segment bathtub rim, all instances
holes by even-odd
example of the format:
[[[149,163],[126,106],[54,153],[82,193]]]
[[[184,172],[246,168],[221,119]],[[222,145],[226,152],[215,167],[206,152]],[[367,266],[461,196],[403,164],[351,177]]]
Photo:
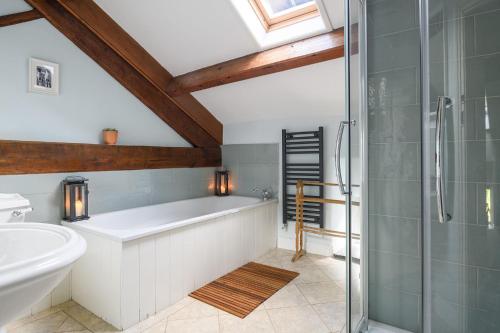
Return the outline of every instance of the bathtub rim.
[[[233,214],[243,211],[267,205],[274,203],[278,203],[278,198],[263,200],[258,198],[246,196],[238,196],[234,195],[233,197],[250,198],[259,200],[259,201],[251,204],[243,205],[239,207],[224,210],[209,214],[202,215],[174,222],[152,227],[142,229],[135,234],[120,236],[107,231],[103,228],[98,229],[87,226],[90,220],[74,222],[70,222],[62,220],[61,224],[74,230],[86,232],[121,243],[129,242],[164,232],[214,219]],[[151,207],[172,203],[188,201],[199,199],[213,197],[211,196],[204,196],[206,197],[201,197],[175,201],[151,205],[137,207],[103,213],[94,215],[110,214],[116,212],[120,212],[138,208]]]

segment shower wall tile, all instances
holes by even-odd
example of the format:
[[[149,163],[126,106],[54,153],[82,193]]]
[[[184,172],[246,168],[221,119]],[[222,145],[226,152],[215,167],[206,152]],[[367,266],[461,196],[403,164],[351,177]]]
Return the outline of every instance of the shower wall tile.
[[[437,260],[432,260],[431,265],[431,277],[432,281],[431,286],[431,290],[433,299],[459,304],[466,305],[472,307],[476,305],[477,281],[477,269],[463,265]]]
[[[433,297],[431,301],[431,305],[433,309],[440,309],[432,312],[432,316],[431,327],[432,332],[447,333],[466,333],[462,331],[463,324],[464,310],[459,304],[450,302],[447,301],[438,297]]]
[[[368,23],[368,34],[376,36],[406,30],[418,26],[418,18],[417,20],[418,9],[416,0],[367,0]]]
[[[500,52],[500,40],[496,33],[491,33],[500,31],[500,11],[496,11],[487,13],[475,16],[475,29],[476,51],[477,55],[489,54],[493,53]]]
[[[460,223],[440,223],[436,220],[432,220],[431,225],[432,240],[431,245],[432,259],[434,259],[456,263],[460,263],[463,259],[464,243],[464,231],[465,225]]]
[[[475,43],[474,36],[475,32],[474,17],[468,17],[461,19],[456,19],[451,21],[435,23],[429,25],[429,59],[432,64],[436,62],[441,63],[451,61],[456,61],[461,56],[471,56],[475,55]],[[458,31],[462,31],[463,36],[462,49],[456,49],[457,53],[449,52],[449,51],[445,53],[445,48],[447,48],[452,40],[448,40],[451,36],[443,34],[446,31],[451,31],[455,29]],[[458,51],[463,52],[463,54],[459,54]],[[446,59],[444,58],[446,53]]]
[[[420,221],[416,219],[412,219],[374,215],[370,215],[369,218],[370,222],[369,243],[370,250],[383,251],[408,255],[416,257],[420,256],[420,248],[419,244],[420,236]]]
[[[487,188],[490,192],[491,205],[490,209],[491,223],[494,226],[500,226],[500,212],[495,211],[500,208],[500,184],[480,183],[476,184],[477,191],[475,201],[466,204],[470,206],[480,207],[477,210],[477,219],[476,223],[484,226],[490,224],[488,220],[488,215],[486,210],[487,202]]]
[[[484,310],[475,308],[465,309],[465,316],[467,319],[465,325],[464,333],[473,333],[492,332],[496,332],[500,326],[500,317],[497,309],[488,310]]]
[[[494,140],[496,141],[465,141],[465,150],[466,154],[465,158],[466,162],[466,169],[465,176],[467,182],[483,182],[500,183],[500,174],[498,171],[500,168],[500,160],[496,161],[500,156],[500,141]]]
[[[500,256],[498,253],[498,246],[500,243],[500,230],[497,228],[492,230],[487,228],[486,226],[474,225],[467,225],[465,230],[466,234],[466,257],[465,264],[493,269],[500,270]]]
[[[500,97],[487,97],[471,101],[469,101],[467,111],[466,126],[470,129],[471,133],[468,139],[487,140],[500,140]]]
[[[370,180],[369,185],[369,214],[385,215],[397,217],[412,218],[420,218],[420,183],[416,181],[373,180]]]
[[[369,39],[367,44],[368,48],[367,52],[368,52],[372,55],[368,60],[368,66],[371,72],[378,72],[390,70],[396,68],[400,68],[413,67],[419,63],[419,30],[413,29],[399,33],[387,35],[373,39]]]
[[[432,23],[440,22],[455,19],[461,17],[465,17],[475,15],[486,12],[500,9],[500,3],[496,0],[477,0],[472,2],[468,0],[433,0],[429,2],[429,21]]]
[[[420,151],[418,143],[392,143],[390,144],[371,144],[369,147],[369,177],[372,179],[384,179],[407,180],[416,180],[420,178],[419,172],[420,156]]]
[[[465,85],[466,91],[466,99],[475,98],[479,98],[487,96],[500,96],[500,53],[491,55],[475,57],[466,59],[466,70],[465,74],[467,79],[467,84]]]
[[[420,142],[420,130],[419,126],[415,126],[420,122],[420,105],[408,105],[410,106],[392,107],[374,107],[369,110],[368,119],[369,126],[368,128],[370,144],[371,143],[413,142]]]
[[[383,252],[369,251],[369,258],[370,283],[379,287],[392,289],[407,293],[418,294],[421,292],[421,269],[420,258],[405,255]]]
[[[477,277],[478,277],[477,292],[477,307],[483,310],[496,311],[500,311],[500,271],[496,270],[490,270],[482,268],[478,268],[478,272]]]
[[[391,325],[413,332],[420,332],[420,324],[419,320],[420,316],[420,303],[418,295],[403,293],[396,290],[388,289],[382,287],[377,284],[369,284],[368,290],[369,292],[369,314],[371,319]]]
[[[369,213],[369,318],[415,332],[420,332],[420,295],[421,291],[420,252],[419,242],[420,238],[420,114],[419,69],[420,65],[418,21],[418,1],[414,0],[408,1],[367,1],[368,31],[368,123],[369,145],[368,149],[369,181],[368,207]]]
[[[434,0],[430,3],[430,88],[431,110],[435,110],[437,97],[447,95],[454,101],[453,112],[449,112],[446,117],[448,145],[448,210],[453,220],[444,224],[438,224],[436,202],[431,199],[432,223],[432,281],[433,331],[462,333],[496,331],[499,326],[500,293],[498,284],[500,268],[500,257],[494,249],[500,244],[499,219],[496,213],[500,204],[500,173],[496,160],[500,153],[500,42],[495,33],[500,29],[500,2],[496,0]],[[369,110],[369,214],[370,258],[381,265],[370,265],[369,279],[370,317],[403,328],[410,322],[419,318],[416,310],[414,316],[406,319],[396,311],[407,306],[404,297],[412,294],[401,290],[401,284],[391,278],[391,270],[385,269],[383,256],[419,253],[417,237],[411,238],[411,217],[417,222],[420,205],[412,202],[420,202],[420,182],[412,192],[409,180],[421,171],[404,162],[411,157],[402,148],[406,143],[420,143],[419,64],[403,36],[411,36],[411,32],[416,26],[403,28],[403,22],[396,29],[394,22],[385,18],[383,14],[403,7],[404,1],[390,8],[383,8],[385,2],[368,2],[368,27],[374,30],[368,34]],[[486,211],[486,188],[492,192],[492,206],[491,217],[494,228],[488,228],[488,217]],[[411,60],[415,60],[415,75],[395,75],[398,71],[412,68]],[[394,305],[390,312],[379,308],[392,301]],[[464,82],[459,86],[460,77],[454,78],[453,72],[463,73]],[[410,83],[414,78],[415,92],[409,96]],[[435,175],[432,169],[431,184],[434,188]],[[396,268],[394,276],[403,269]],[[458,142],[457,138],[466,140]]]
[[[368,100],[368,105],[369,111],[379,109],[379,108],[384,109],[396,106],[401,106],[416,105],[419,101],[417,74],[417,67],[382,72],[372,73],[368,75],[368,91],[369,95]]]

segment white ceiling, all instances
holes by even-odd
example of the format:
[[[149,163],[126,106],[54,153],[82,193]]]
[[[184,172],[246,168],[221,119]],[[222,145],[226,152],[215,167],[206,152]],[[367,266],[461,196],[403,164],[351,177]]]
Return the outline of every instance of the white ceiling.
[[[177,75],[220,62],[258,51],[258,45],[248,30],[229,0],[183,0],[179,1],[169,0],[96,0],[97,4],[104,10],[130,34],[172,74]]]
[[[232,4],[230,0],[184,0],[180,1],[168,0],[94,0],[103,9],[133,37],[171,73],[177,75],[252,53],[260,51],[260,47]],[[343,26],[343,0],[322,0],[328,16],[334,28]]]
[[[262,50],[229,0],[212,0],[208,1],[194,0],[170,1],[162,0],[94,0],[172,74],[177,75]],[[311,116],[324,116],[328,113],[343,113],[344,83],[343,58],[333,61],[309,66],[217,87],[194,93],[195,97],[224,124],[270,119],[278,119],[284,116],[304,116],[305,111]],[[343,0],[322,0],[323,8],[333,27],[337,28],[343,25]]]
[[[342,114],[344,109],[344,59],[337,59],[251,79],[196,92],[193,95],[219,119],[226,125],[230,124],[266,120],[289,118],[301,118],[305,116],[322,117]]]

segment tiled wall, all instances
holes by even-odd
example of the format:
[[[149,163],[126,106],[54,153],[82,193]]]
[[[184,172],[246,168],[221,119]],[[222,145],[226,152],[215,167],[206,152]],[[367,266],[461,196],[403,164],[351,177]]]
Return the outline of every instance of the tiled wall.
[[[369,95],[368,100],[369,162],[369,318],[415,332],[420,330],[421,273],[420,268],[420,158],[419,51],[418,9],[416,0],[373,0],[367,2],[368,36],[368,77]]]
[[[214,168],[184,168],[182,169],[169,169],[101,172],[84,172],[76,174],[89,179],[89,215],[105,212],[154,204],[205,196],[212,194],[209,188],[213,183]],[[35,210],[27,216],[27,220],[37,222],[59,223],[61,216],[62,199],[61,186],[61,181],[70,174],[44,174],[40,175],[26,175],[0,176],[0,193],[19,193],[29,199]]]
[[[452,216],[452,220],[444,225],[433,221],[432,236],[433,332],[500,332],[500,229],[500,217],[495,211],[499,211],[500,155],[500,74],[500,2],[496,0],[460,1],[432,0],[430,10],[431,103],[444,94],[452,98],[453,108],[447,112],[448,140],[448,211]],[[486,188],[490,188],[492,195],[492,223],[496,228],[489,229],[486,214]],[[437,106],[433,102],[431,111]]]
[[[491,0],[466,1],[446,0],[430,0],[430,87],[431,111],[435,110],[437,97],[445,95],[453,99],[453,110],[447,114],[448,209],[454,215],[450,223],[438,224],[435,205],[431,207],[433,214],[431,243],[432,323],[433,332],[477,332],[498,331],[500,327],[500,283],[500,235],[498,214],[492,213],[494,229],[488,229],[485,208],[486,187],[492,188],[492,212],[500,210],[499,175],[500,142],[498,137],[500,122],[500,41],[497,35],[500,28],[500,2]],[[370,181],[369,210],[370,240],[369,309],[371,318],[416,332],[420,331],[421,276],[420,185],[420,93],[418,13],[418,0],[373,0],[368,2],[369,140],[369,169]],[[429,201],[435,203],[434,188]],[[490,123],[485,120],[486,104]],[[434,132],[429,137],[432,146]],[[436,179],[431,175],[432,185]]]
[[[222,163],[230,172],[233,185],[233,193],[237,195],[261,197],[261,192],[251,192],[255,187],[262,188],[271,188],[273,192],[273,196],[277,198],[279,191],[279,155],[278,144],[235,144],[231,145],[226,145],[222,146]]]

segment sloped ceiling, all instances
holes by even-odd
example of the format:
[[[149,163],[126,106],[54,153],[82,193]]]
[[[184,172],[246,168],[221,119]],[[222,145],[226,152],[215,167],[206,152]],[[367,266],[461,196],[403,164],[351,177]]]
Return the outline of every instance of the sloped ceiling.
[[[259,46],[250,33],[229,0],[202,1],[198,0],[167,1],[162,0],[94,0],[102,8],[130,34],[172,74],[177,75],[210,65],[259,51]],[[195,97],[224,124],[299,116],[304,116],[304,112],[311,116],[337,115],[343,113],[344,81],[343,59],[335,60],[217,87],[194,93]],[[334,27],[343,26],[343,0],[324,0],[323,4]],[[4,7],[6,13],[30,9],[23,1],[11,1],[12,6]]]
[[[196,92],[192,94],[219,119],[226,125],[242,122],[288,118],[302,118],[308,115],[322,118],[344,112],[344,67],[343,58],[333,60],[251,79]]]
[[[167,1],[162,0],[94,0],[102,8],[130,34],[172,74],[177,75],[259,51],[260,47],[251,34],[229,0],[202,1],[198,0]],[[280,118],[284,116],[303,116],[305,111],[311,116],[325,116],[325,113],[339,114],[343,111],[344,81],[343,58],[331,61],[217,87],[194,93],[195,97],[224,124]],[[343,0],[322,0],[333,27],[337,28],[343,25]]]

